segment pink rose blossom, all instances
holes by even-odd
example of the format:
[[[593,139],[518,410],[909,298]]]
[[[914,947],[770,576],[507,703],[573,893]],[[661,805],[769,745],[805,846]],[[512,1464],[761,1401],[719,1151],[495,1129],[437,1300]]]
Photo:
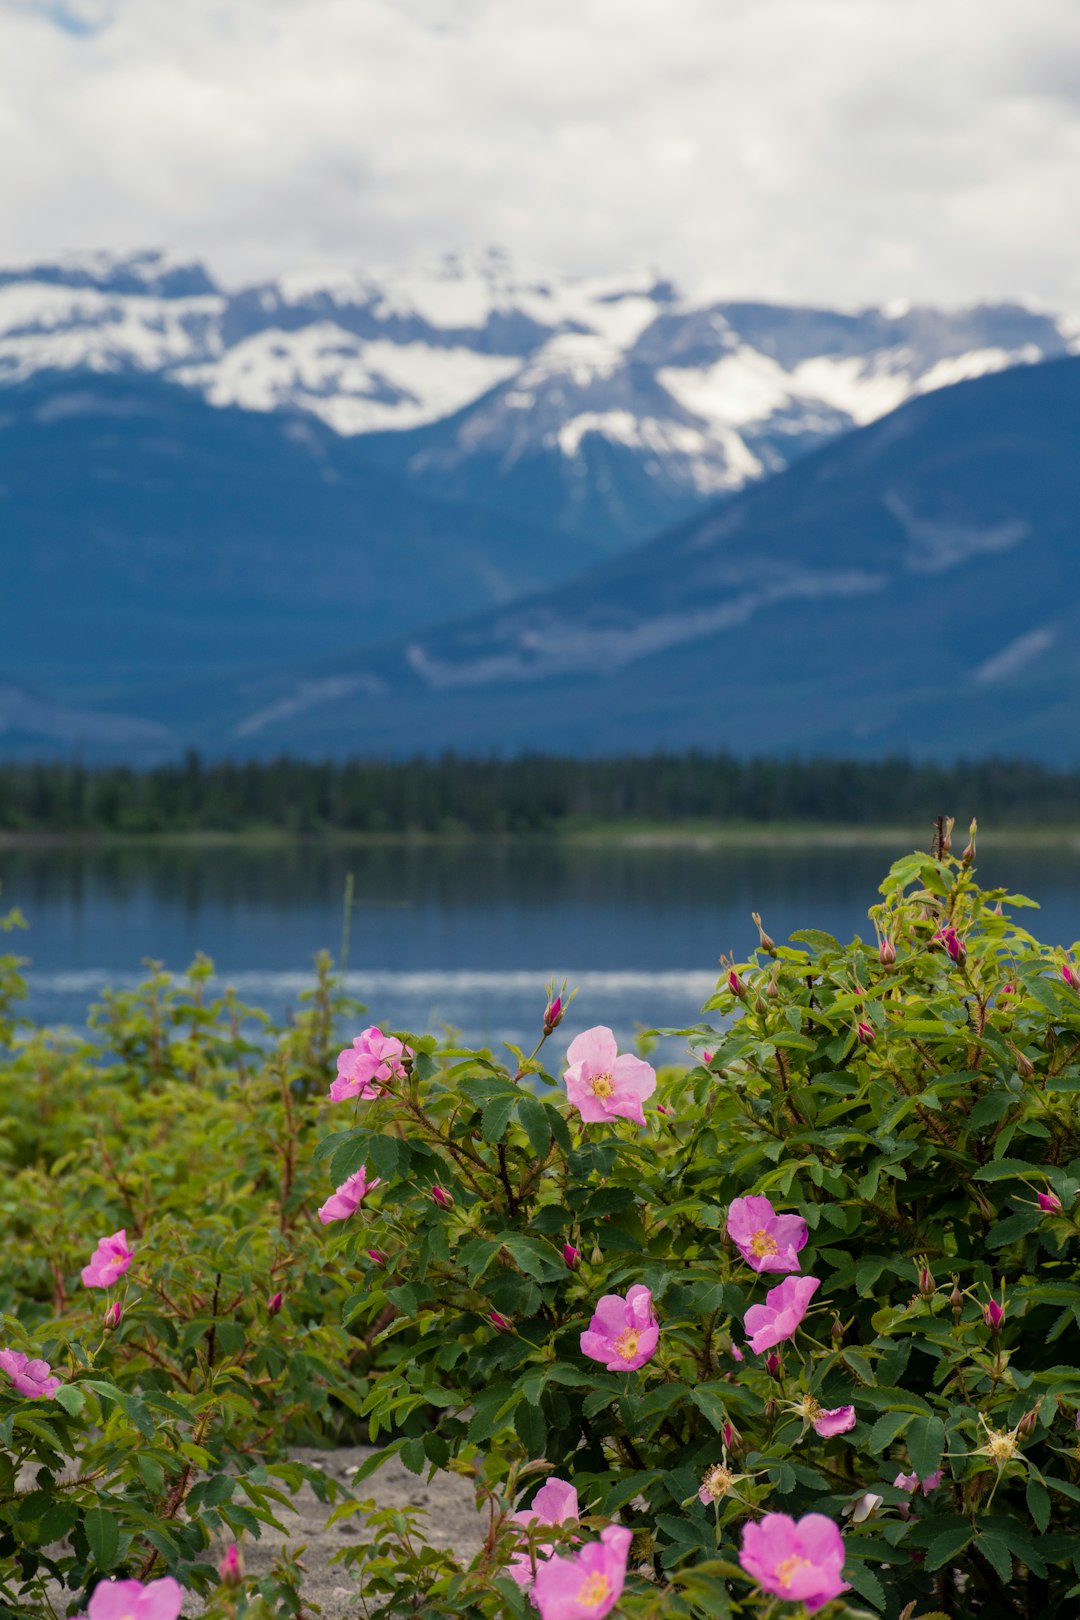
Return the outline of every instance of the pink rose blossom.
[[[534,1524],[556,1525],[579,1518],[579,1507],[576,1489],[566,1481],[551,1476],[536,1495],[530,1509],[517,1512],[512,1517],[512,1522],[525,1527]],[[521,1589],[527,1589],[534,1580],[534,1558],[537,1565],[549,1556],[554,1543],[550,1542],[534,1543],[532,1558],[528,1549],[524,1547],[515,1553],[508,1568],[509,1575]]]
[[[604,1295],[598,1302],[588,1330],[581,1333],[580,1344],[582,1353],[600,1362],[611,1371],[627,1371],[639,1368],[649,1360],[657,1348],[659,1329],[652,1310],[651,1292],[645,1285],[631,1286],[625,1298],[615,1295]]]
[[[564,1074],[569,1102],[578,1109],[583,1121],[590,1123],[624,1117],[644,1126],[643,1101],[656,1089],[656,1074],[651,1066],[632,1054],[619,1055],[614,1034],[605,1026],[597,1026],[576,1037],[567,1050],[568,1067]]]
[[[752,1350],[758,1354],[793,1336],[805,1315],[810,1299],[820,1285],[820,1279],[809,1276],[790,1276],[768,1292],[765,1303],[752,1306],[745,1313],[744,1326]]]
[[[127,1247],[125,1228],[106,1238],[101,1239],[87,1266],[82,1269],[81,1278],[84,1286],[109,1288],[129,1269],[134,1252]]]
[[[739,1559],[742,1568],[757,1581],[764,1591],[790,1602],[803,1601],[808,1613],[813,1613],[848,1588],[841,1577],[844,1560],[843,1538],[834,1522],[821,1514],[809,1513],[796,1523],[786,1514],[766,1513],[759,1523],[750,1522],[744,1528]]]
[[[404,1074],[403,1059],[412,1057],[415,1053],[398,1038],[385,1035],[376,1026],[371,1026],[354,1039],[352,1047],[339,1053],[337,1077],[330,1088],[330,1099],[335,1102],[357,1097],[368,1099],[376,1097],[391,1084],[392,1080]]]
[[[599,1541],[590,1543],[573,1557],[553,1556],[538,1566],[533,1598],[540,1611],[541,1620],[601,1620],[610,1613],[622,1594],[632,1533],[627,1527],[610,1525],[603,1530]]]
[[[1044,1213],[1056,1214],[1061,1213],[1063,1208],[1060,1198],[1052,1191],[1048,1193],[1040,1192],[1036,1193],[1036,1200],[1039,1207]]]
[[[174,1578],[166,1576],[143,1585],[139,1580],[104,1580],[98,1583],[88,1605],[88,1620],[177,1620],[183,1596],[182,1588]]]
[[[923,1495],[927,1496],[941,1485],[943,1474],[940,1468],[925,1479],[920,1481],[914,1472],[907,1474],[902,1472],[897,1475],[893,1482],[894,1487],[912,1493],[921,1488]]]
[[[855,1426],[856,1416],[854,1407],[850,1405],[834,1409],[821,1409],[818,1415],[812,1419],[812,1426],[817,1434],[822,1437],[833,1437],[849,1431]]]
[[[367,1194],[380,1184],[380,1178],[366,1179],[366,1165],[362,1167],[342,1184],[337,1189],[318,1210],[318,1219],[324,1224],[346,1219],[353,1215]]]
[[[801,1270],[797,1252],[807,1243],[807,1224],[800,1216],[789,1214],[777,1214],[768,1198],[761,1196],[749,1196],[734,1199],[728,1211],[727,1234],[754,1271],[795,1272]]]
[[[32,1398],[51,1398],[63,1382],[60,1378],[52,1376],[49,1364],[38,1358],[29,1358],[25,1354],[5,1348],[0,1350],[0,1370],[6,1373],[19,1394]]]

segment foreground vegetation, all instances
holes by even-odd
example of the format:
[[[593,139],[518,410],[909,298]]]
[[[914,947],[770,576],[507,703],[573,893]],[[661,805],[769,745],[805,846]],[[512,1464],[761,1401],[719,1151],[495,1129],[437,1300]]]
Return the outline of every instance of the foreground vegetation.
[[[1020,761],[983,761],[946,767],[903,760],[740,760],[728,755],[685,754],[592,760],[547,756],[478,760],[455,757],[391,761],[203,763],[193,754],[185,762],[140,772],[125,767],[85,768],[76,764],[0,765],[0,833],[141,835],[276,830],[296,834],[550,833],[598,825],[643,824],[669,828],[690,824],[832,824],[865,827],[925,827],[942,804],[975,807],[997,827],[1079,826],[1080,774]]]
[[[286,1460],[291,1445],[371,1438],[415,1472],[447,1466],[471,1478],[488,1514],[486,1544],[470,1563],[425,1543],[422,1513],[371,1513],[340,1558],[358,1578],[357,1614],[572,1620],[590,1617],[885,1616],[890,1620],[1072,1620],[1080,1590],[1080,1276],[1076,1201],[1080,1188],[1080,968],[1021,927],[1025,899],[976,887],[972,849],[897,861],[872,909],[873,939],[845,946],[815,930],[726,967],[682,1068],[659,1073],[595,1028],[564,1045],[565,996],[538,999],[536,1049],[499,1058],[369,1026],[337,1055],[336,1022],[349,1016],[328,966],[290,1027],[273,1031],[229,996],[208,998],[206,963],[179,983],[161,975],[96,1010],[85,1042],[17,1026],[18,968],[9,958],[0,974],[0,1616],[24,1619],[49,1604],[99,1620],[172,1620],[181,1587],[203,1593],[221,1615],[295,1611],[298,1573],[286,1562],[258,1588],[245,1583],[228,1545],[282,1515],[304,1470]],[[349,1499],[327,1504],[339,1517],[363,1514]]]

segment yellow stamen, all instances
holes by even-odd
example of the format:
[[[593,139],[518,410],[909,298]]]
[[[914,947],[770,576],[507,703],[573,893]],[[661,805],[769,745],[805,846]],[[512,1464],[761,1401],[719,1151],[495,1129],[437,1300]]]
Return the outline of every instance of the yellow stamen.
[[[708,1470],[702,1481],[702,1486],[711,1500],[717,1500],[728,1492],[734,1483],[734,1477],[728,1468],[721,1464],[716,1464]]]
[[[591,1607],[599,1606],[609,1596],[611,1589],[610,1583],[606,1575],[598,1572],[589,1575],[579,1590],[577,1598],[578,1603]]]
[[[785,1588],[790,1586],[793,1579],[802,1568],[811,1567],[811,1560],[795,1555],[783,1561],[777,1565],[775,1573],[779,1584]]]
[[[755,1256],[761,1258],[774,1255],[780,1251],[776,1239],[764,1229],[758,1229],[751,1239],[750,1246]]]
[[[614,1342],[614,1347],[618,1355],[624,1359],[629,1360],[638,1353],[639,1335],[637,1331],[627,1328]]]
[[[611,1098],[615,1092],[615,1087],[613,1079],[610,1073],[604,1072],[593,1077],[590,1083],[590,1089],[592,1094],[600,1098]]]

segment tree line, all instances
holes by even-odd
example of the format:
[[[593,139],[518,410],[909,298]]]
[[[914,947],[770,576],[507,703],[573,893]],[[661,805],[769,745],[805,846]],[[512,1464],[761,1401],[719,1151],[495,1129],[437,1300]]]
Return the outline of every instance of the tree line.
[[[205,762],[193,753],[180,762],[139,770],[123,766],[87,767],[78,763],[14,763],[0,766],[0,829],[10,832],[140,834],[274,830],[313,835],[328,832],[380,834],[413,833],[535,834],[605,823],[834,823],[859,826],[919,826],[941,813],[955,814],[963,826],[973,813],[996,825],[1080,824],[1080,773],[1025,762],[992,760],[943,766],[904,759],[739,759],[727,754],[689,753],[597,759],[534,755],[508,759],[472,759],[448,753],[437,759],[314,761],[291,760]]]

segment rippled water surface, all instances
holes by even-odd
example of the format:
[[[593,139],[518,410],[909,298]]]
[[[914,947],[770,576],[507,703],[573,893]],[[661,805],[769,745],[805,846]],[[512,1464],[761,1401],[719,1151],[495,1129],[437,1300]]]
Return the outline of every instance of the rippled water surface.
[[[450,1023],[470,1041],[527,1038],[536,1028],[546,977],[566,978],[581,987],[564,1032],[608,1022],[625,1039],[640,1027],[690,1025],[715,983],[722,951],[744,958],[757,939],[749,913],[757,909],[777,940],[805,925],[827,929],[842,938],[869,931],[865,915],[890,860],[910,846],[663,846],[493,842],[444,846],[126,847],[95,850],[41,847],[0,850],[0,909],[18,905],[30,925],[14,944],[29,959],[30,1011],[44,1021],[80,1024],[101,987],[135,984],[146,958],[180,971],[202,950],[245,999],[281,1016],[310,981],[310,958],[321,947],[340,952],[345,875],[354,873],[356,898],[351,930],[349,983],[381,1024],[418,1031]],[[1035,932],[1053,943],[1071,943],[1080,933],[1080,847],[1074,844],[1026,850],[1012,843],[980,852],[980,876],[1041,900],[1043,912],[1028,914]]]

